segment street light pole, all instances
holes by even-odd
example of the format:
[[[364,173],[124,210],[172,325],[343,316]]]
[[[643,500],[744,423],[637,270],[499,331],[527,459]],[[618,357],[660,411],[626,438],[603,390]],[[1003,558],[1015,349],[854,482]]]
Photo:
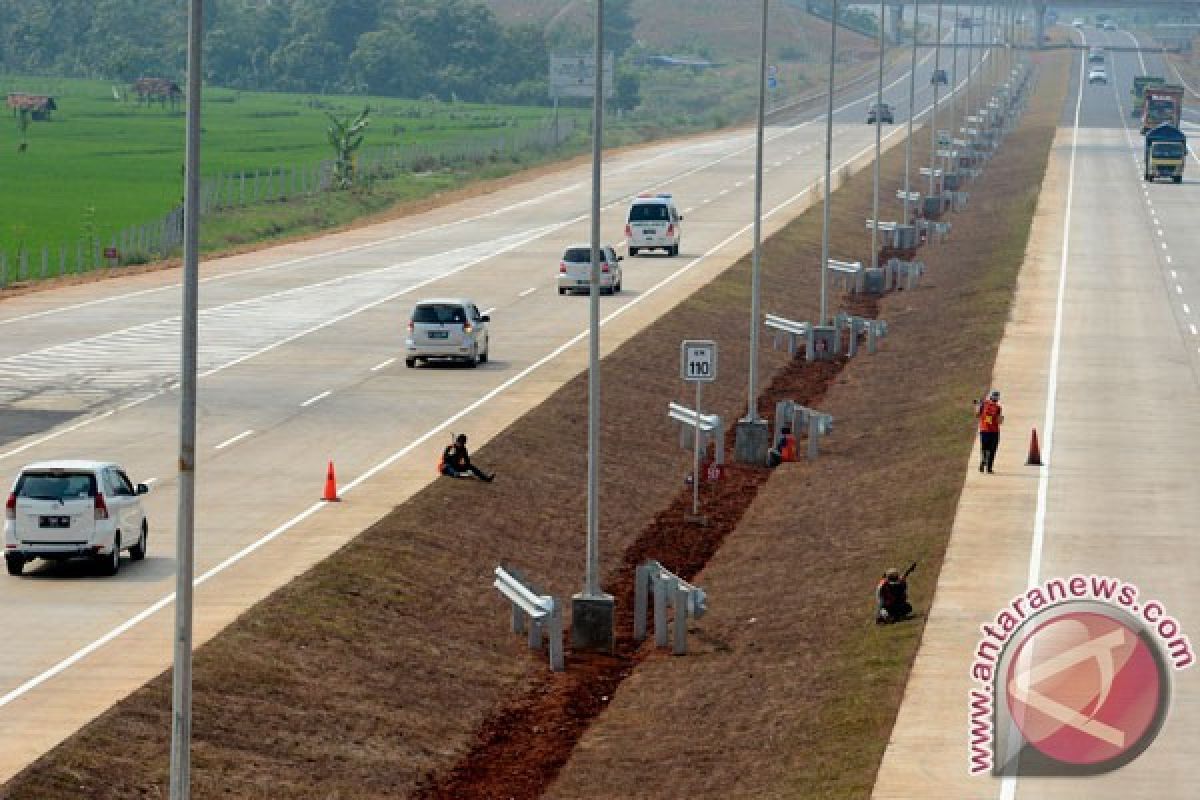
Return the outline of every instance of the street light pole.
[[[913,33],[913,39],[910,69],[907,132],[905,155],[904,191],[903,214],[903,225],[908,226],[910,217],[910,179],[913,143],[913,133],[915,109],[915,85],[917,61],[919,14],[920,0],[914,0]]]
[[[604,0],[596,0],[595,26],[591,218],[591,258],[589,312],[588,433],[585,584],[583,592],[572,597],[572,644],[578,650],[612,651],[614,638],[613,624],[614,606],[613,597],[602,592],[599,583],[599,560],[598,551],[599,505],[598,494],[600,455],[599,441],[600,383],[599,334],[601,175],[603,131],[604,74],[604,38],[603,34]]]
[[[879,50],[877,77],[877,89],[875,113],[875,156],[873,166],[873,206],[871,238],[871,268],[878,268],[878,235],[879,213],[880,173],[883,84],[885,53],[885,40],[884,33],[886,13],[885,0],[881,0],[880,7],[878,46]]]
[[[757,406],[759,331],[761,311],[760,295],[762,195],[767,57],[767,35],[769,0],[762,0],[761,7],[756,142],[752,274],[751,279],[751,308],[749,380],[746,421],[751,422],[758,420]]]
[[[184,218],[184,266],[181,343],[181,406],[177,514],[174,664],[172,679],[172,731],[169,774],[169,795],[172,800],[187,800],[190,796],[190,752],[192,720],[192,672],[195,468],[198,310],[198,255],[200,199],[200,158],[202,70],[203,0],[189,0],[187,54],[187,79]]]
[[[818,325],[825,326],[827,319],[827,278],[830,248],[829,244],[831,213],[830,205],[831,201],[832,144],[834,101],[834,85],[837,35],[838,0],[832,0],[831,27],[826,124],[826,136],[823,209],[822,244],[819,314]]]
[[[943,0],[938,0],[933,44],[935,52],[934,64],[933,99],[930,124],[931,132],[930,169],[929,196],[934,195],[935,179],[935,167],[937,155],[937,132],[938,110],[940,83],[935,79],[940,68],[940,50]]]
[[[767,33],[769,0],[761,0],[756,141],[753,235],[753,251],[751,275],[751,306],[747,409],[745,417],[738,421],[735,430],[735,458],[742,463],[763,464],[770,446],[767,421],[758,416],[758,372],[759,326],[761,322],[761,301],[760,297],[762,197],[767,59]],[[699,476],[693,478],[698,482]]]

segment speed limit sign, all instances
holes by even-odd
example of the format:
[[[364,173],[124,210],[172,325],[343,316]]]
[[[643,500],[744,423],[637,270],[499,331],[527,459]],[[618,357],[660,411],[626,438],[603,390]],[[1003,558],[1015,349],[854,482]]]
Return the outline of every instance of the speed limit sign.
[[[715,341],[707,340],[684,340],[681,345],[681,378],[686,382],[712,382],[716,380],[717,374],[717,346]]]

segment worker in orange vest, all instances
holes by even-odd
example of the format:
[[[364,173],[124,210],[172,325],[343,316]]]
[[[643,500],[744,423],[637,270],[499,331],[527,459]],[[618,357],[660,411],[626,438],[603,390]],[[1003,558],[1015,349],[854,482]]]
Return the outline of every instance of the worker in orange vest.
[[[993,473],[993,465],[999,442],[1000,427],[1004,420],[1001,406],[999,402],[1001,393],[997,390],[992,390],[985,399],[975,401],[975,413],[979,421],[979,426],[981,450],[980,472]]]
[[[792,462],[797,461],[797,448],[795,436],[793,435],[790,427],[784,426],[781,430],[781,434],[776,446],[768,451],[767,463],[768,467],[774,467],[783,462]]]

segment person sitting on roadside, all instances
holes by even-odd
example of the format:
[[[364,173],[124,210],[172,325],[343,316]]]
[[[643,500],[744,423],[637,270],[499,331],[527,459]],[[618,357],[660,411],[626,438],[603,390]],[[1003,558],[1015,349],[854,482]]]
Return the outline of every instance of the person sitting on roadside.
[[[439,472],[443,475],[457,478],[472,475],[486,482],[494,481],[495,473],[485,473],[472,463],[467,446],[467,435],[459,434],[452,443],[445,448],[439,467]]]
[[[768,451],[768,466],[773,467],[783,462],[797,462],[797,449],[796,440],[789,426],[782,426],[780,437],[775,447]]]
[[[877,585],[876,596],[877,605],[876,612],[876,624],[886,624],[898,622],[906,618],[911,614],[913,609],[907,598],[907,581],[896,568],[889,568]]]

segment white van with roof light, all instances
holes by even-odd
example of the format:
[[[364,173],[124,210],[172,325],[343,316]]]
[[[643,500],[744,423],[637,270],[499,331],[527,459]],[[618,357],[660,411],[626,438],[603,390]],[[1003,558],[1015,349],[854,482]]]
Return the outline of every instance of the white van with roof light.
[[[634,199],[629,209],[625,231],[625,236],[630,257],[636,256],[641,250],[652,249],[663,249],[671,256],[678,255],[681,238],[681,223],[684,217],[678,212],[671,193],[643,193]]]

